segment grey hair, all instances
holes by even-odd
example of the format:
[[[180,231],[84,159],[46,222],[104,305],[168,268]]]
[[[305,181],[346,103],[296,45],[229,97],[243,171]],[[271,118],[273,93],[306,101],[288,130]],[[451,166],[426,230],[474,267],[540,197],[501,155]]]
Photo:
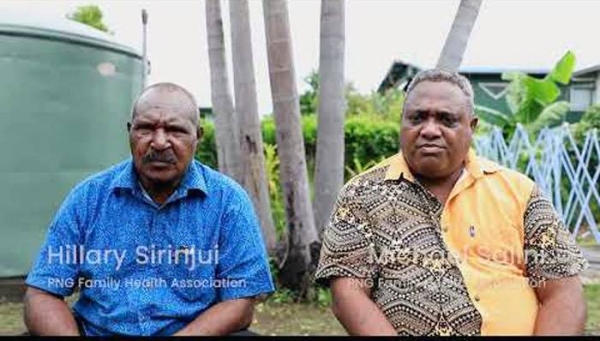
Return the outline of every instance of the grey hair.
[[[468,79],[458,73],[439,69],[430,69],[421,71],[412,79],[407,88],[406,99],[418,84],[426,81],[433,82],[446,82],[457,86],[463,93],[467,99],[468,105],[469,113],[474,114],[474,94],[473,89]]]
[[[160,83],[156,83],[146,87],[138,97],[133,105],[131,112],[131,117],[132,123],[137,113],[136,109],[140,99],[149,91],[155,88],[159,90],[174,92],[181,92],[188,98],[193,109],[193,112],[189,112],[192,116],[193,122],[196,126],[199,124],[199,111],[197,103],[193,95],[187,90],[181,86],[174,83],[166,82],[162,82]]]

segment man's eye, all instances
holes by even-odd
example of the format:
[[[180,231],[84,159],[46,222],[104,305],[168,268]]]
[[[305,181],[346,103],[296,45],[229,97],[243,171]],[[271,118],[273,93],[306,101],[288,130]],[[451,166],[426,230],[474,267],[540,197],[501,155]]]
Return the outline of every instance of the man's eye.
[[[423,115],[419,114],[415,115],[414,115],[409,118],[411,122],[416,123],[422,122],[423,120]]]
[[[152,132],[152,129],[150,127],[144,126],[139,126],[134,128],[135,131],[140,134],[148,134]]]
[[[188,132],[185,129],[181,128],[171,128],[170,127],[169,132],[179,134],[184,134]]]
[[[443,116],[441,120],[444,125],[449,126],[453,126],[456,122],[457,121],[453,118],[448,116]]]

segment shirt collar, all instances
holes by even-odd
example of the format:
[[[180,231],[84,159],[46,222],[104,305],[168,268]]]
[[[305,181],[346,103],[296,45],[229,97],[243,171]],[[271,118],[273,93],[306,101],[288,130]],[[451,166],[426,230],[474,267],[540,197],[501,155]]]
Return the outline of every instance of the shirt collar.
[[[133,166],[133,162],[130,157],[126,162],[123,168],[116,176],[112,181],[109,188],[113,190],[118,189],[128,189],[133,190],[136,188],[138,179]]]
[[[208,192],[206,182],[204,177],[200,169],[201,165],[192,160],[180,185],[176,191],[182,194],[186,194],[191,190],[198,190],[208,195]],[[138,181],[139,181],[137,173],[135,170],[133,160],[129,158],[125,166],[120,173],[118,173],[111,183],[110,188],[113,189],[128,189],[136,192],[139,188]]]
[[[494,163],[488,160],[478,157],[473,149],[470,149],[465,160],[465,170],[476,179],[478,179],[484,176],[484,174],[490,174],[499,170],[498,166]],[[385,176],[385,180],[399,180],[401,177],[414,183],[415,180],[404,157],[401,152],[391,158],[388,169]]]
[[[197,190],[203,192],[204,194],[208,194],[208,190],[204,176],[201,171],[201,165],[195,161],[192,160],[178,190],[182,190],[186,193],[191,190]]]

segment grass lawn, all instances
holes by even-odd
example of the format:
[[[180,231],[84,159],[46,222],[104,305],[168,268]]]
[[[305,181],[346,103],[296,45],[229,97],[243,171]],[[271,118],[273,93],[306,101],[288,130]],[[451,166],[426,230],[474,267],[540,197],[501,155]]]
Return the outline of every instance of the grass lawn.
[[[275,303],[271,301],[257,305],[255,318],[251,329],[263,335],[346,335],[344,329],[337,321],[328,308],[322,307],[312,304]],[[22,320],[22,303],[1,303],[0,308],[0,335],[13,335],[22,333],[25,329]],[[600,284],[592,284],[584,286],[586,299],[588,306],[588,318],[586,326],[586,334],[600,335]]]
[[[19,303],[2,303],[0,306],[0,335],[12,335],[24,333],[25,329],[22,319],[23,305]]]
[[[600,335],[600,284],[593,284],[584,286],[586,300],[588,307],[588,313],[586,326],[586,330],[596,335]]]
[[[257,305],[251,330],[263,335],[347,335],[328,308],[318,306],[314,304],[302,304],[265,302]],[[0,336],[5,335],[17,335],[23,333],[25,330],[22,317],[23,307],[22,303],[0,303]]]
[[[328,308],[322,307],[312,304],[273,303],[268,302],[263,304],[259,304],[256,309],[255,318],[251,328],[254,331],[262,335],[278,336],[285,335],[299,335],[303,336],[316,335],[347,335],[344,329],[339,323]]]

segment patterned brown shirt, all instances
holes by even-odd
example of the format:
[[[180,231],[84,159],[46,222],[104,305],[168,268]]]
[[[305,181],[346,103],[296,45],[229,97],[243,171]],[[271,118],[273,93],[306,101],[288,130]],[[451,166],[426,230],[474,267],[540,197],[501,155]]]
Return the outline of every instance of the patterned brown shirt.
[[[413,178],[402,155],[398,154],[348,182],[341,191],[333,214],[324,232],[320,260],[315,279],[324,282],[334,277],[349,277],[365,279],[372,285],[371,296],[400,335],[471,335],[488,334],[525,335],[533,333],[538,306],[534,288],[547,280],[576,275],[588,265],[548,200],[543,197],[533,182],[525,176],[478,157],[471,151],[464,166],[466,171],[454,187],[444,206]]]

